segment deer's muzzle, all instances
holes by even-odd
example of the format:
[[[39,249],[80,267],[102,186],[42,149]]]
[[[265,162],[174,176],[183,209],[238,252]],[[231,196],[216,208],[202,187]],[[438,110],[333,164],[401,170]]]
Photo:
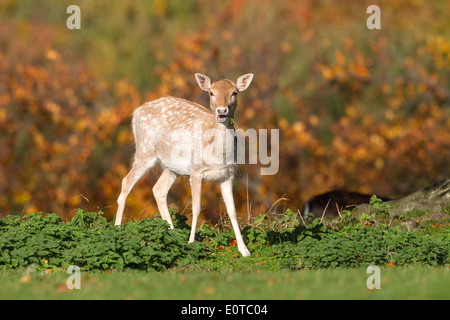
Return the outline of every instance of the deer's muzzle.
[[[218,122],[223,122],[225,121],[228,114],[229,110],[228,108],[217,108],[216,111],[216,118]]]

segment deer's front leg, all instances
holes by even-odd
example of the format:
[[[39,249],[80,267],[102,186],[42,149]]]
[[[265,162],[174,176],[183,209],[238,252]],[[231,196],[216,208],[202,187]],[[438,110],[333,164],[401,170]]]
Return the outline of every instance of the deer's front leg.
[[[231,221],[236,238],[238,245],[239,252],[244,256],[249,256],[251,255],[246,246],[243,240],[238,223],[232,190],[232,177],[221,184],[221,190],[222,194],[226,207],[228,215]]]
[[[192,176],[190,177],[190,181],[192,200],[192,214],[193,214],[191,230],[189,239],[189,243],[190,243],[194,242],[195,238],[196,227],[201,207],[201,191],[202,177]]]

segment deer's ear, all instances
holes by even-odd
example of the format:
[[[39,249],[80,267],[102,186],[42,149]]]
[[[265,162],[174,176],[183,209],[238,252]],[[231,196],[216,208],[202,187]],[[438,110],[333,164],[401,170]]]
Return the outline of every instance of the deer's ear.
[[[200,88],[205,91],[210,91],[211,89],[211,81],[209,77],[205,75],[198,73],[196,73],[195,76],[197,82]]]
[[[248,73],[238,78],[237,82],[236,83],[236,87],[239,91],[243,91],[247,89],[251,82],[253,78],[253,74],[252,73]]]

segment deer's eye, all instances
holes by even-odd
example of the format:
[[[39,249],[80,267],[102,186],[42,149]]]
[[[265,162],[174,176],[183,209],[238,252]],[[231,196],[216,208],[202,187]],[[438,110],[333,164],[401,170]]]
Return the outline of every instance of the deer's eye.
[[[215,95],[214,94],[211,90],[209,93],[209,94],[211,97]]]

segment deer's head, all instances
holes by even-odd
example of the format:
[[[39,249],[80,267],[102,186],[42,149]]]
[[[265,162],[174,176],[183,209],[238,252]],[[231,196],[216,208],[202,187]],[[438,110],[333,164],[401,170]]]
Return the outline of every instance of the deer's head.
[[[227,79],[211,82],[211,79],[207,76],[196,72],[195,77],[197,82],[201,89],[209,93],[210,97],[210,107],[216,117],[217,122],[226,124],[230,123],[230,119],[234,117],[234,112],[237,106],[237,97],[238,93],[247,89],[253,78],[253,74],[249,73],[242,76],[237,79],[236,83]]]

